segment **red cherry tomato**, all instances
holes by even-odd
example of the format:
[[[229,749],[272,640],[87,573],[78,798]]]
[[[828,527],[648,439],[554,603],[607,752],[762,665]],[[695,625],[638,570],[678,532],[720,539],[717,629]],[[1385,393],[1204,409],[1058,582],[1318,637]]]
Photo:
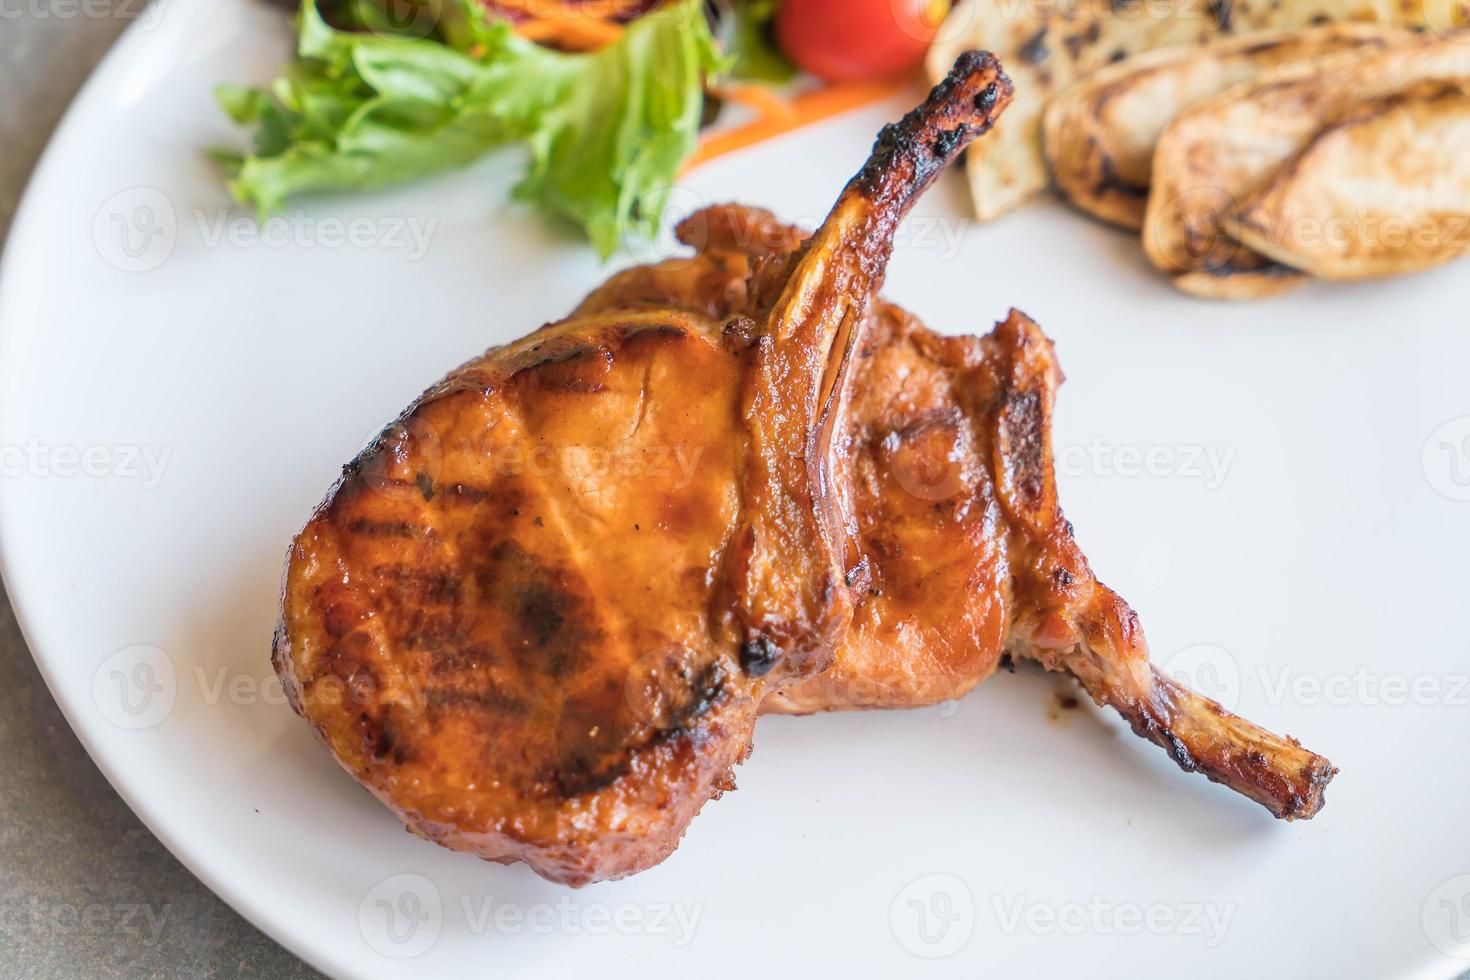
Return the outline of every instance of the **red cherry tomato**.
[[[880,78],[901,73],[920,62],[950,9],[950,0],[784,0],[775,20],[776,42],[785,56],[803,70],[829,81],[850,81]]]

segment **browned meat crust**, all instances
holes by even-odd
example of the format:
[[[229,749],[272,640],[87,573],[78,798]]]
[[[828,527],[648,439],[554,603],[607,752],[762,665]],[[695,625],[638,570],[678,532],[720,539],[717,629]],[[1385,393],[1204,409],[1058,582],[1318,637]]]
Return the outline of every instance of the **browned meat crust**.
[[[1016,312],[986,338],[936,336],[894,306],[873,302],[898,222],[916,196],[1008,103],[1011,86],[992,57],[970,54],[919,110],[881,135],[873,156],[811,239],[762,212],[729,205],[699,213],[679,230],[697,255],[624,272],[591,294],[570,318],[469,362],[427,393],[352,464],[292,546],[273,660],[293,703],[342,765],[422,836],[493,861],[524,861],[545,877],[575,885],[635,873],[666,858],[703,802],[731,788],[759,712],[925,704],[956,696],[992,672],[1007,649],[1069,671],[1181,762],[1260,800],[1282,816],[1311,816],[1331,767],[1151,674],[1132,612],[1092,577],[1055,502],[1048,419],[1060,372],[1040,328]]]

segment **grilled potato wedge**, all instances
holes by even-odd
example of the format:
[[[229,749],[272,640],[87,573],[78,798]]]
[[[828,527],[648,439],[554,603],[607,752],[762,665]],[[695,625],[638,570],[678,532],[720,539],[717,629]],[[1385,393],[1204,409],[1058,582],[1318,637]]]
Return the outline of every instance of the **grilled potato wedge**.
[[[990,220],[1030,200],[1049,184],[1041,144],[1041,124],[1044,111],[1053,96],[1086,74],[1136,54],[1168,46],[1198,44],[1224,36],[1270,29],[1304,28],[1326,22],[1353,21],[1444,29],[1464,19],[1470,0],[1277,0],[1257,3],[1187,0],[959,0],[928,54],[928,72],[935,81],[942,77],[960,52],[974,48],[991,50],[1003,60],[1016,86],[1016,98],[988,141],[970,149],[966,167],[978,218]]]
[[[1171,275],[1170,279],[1174,286],[1191,295],[1205,299],[1231,301],[1241,301],[1265,299],[1293,290],[1306,282],[1308,277],[1296,270],[1243,247],[1233,239],[1223,235],[1200,244],[1201,254],[1220,257],[1200,269]]]
[[[1182,289],[1201,296],[1234,298],[1271,295],[1305,278],[1239,243],[1234,234],[1242,205],[1319,133],[1348,117],[1363,101],[1382,98],[1429,80],[1451,81],[1470,74],[1470,32],[1423,36],[1369,55],[1349,51],[1314,63],[1286,65],[1222,93],[1181,114],[1161,135],[1153,163],[1153,185],[1144,225],[1144,245],[1150,259]]]
[[[1243,206],[1235,236],[1253,250],[1325,280],[1351,280],[1399,275],[1425,270],[1452,260],[1470,251],[1470,78],[1425,84],[1367,103],[1341,123],[1322,132]]]
[[[1299,31],[1271,31],[1223,39],[1203,47],[1178,46],[1141,54],[1104,68],[1075,83],[1052,101],[1045,113],[1043,125],[1044,151],[1057,191],[1073,206],[1103,221],[1137,232],[1143,227],[1152,175],[1152,158],[1160,135],[1179,113],[1225,89],[1253,79],[1263,72],[1284,64],[1309,61],[1350,49],[1373,49],[1407,41],[1414,36],[1405,29],[1372,24],[1336,24]]]

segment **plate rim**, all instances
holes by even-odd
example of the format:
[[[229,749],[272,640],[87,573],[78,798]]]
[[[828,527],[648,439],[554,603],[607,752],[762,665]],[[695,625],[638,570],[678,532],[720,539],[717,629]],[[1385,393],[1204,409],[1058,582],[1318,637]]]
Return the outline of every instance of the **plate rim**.
[[[193,848],[169,827],[161,812],[133,792],[117,766],[68,699],[62,696],[48,657],[42,655],[30,612],[34,603],[13,571],[15,560],[11,545],[9,496],[0,485],[0,578],[24,643],[50,695],[90,759],[111,787],[146,828],[190,874],[253,926],[318,971],[328,976],[344,976],[346,964],[328,956],[331,947],[310,943],[269,913],[268,903],[260,903],[211,865],[205,850]],[[147,44],[146,18],[138,17],[120,32],[68,103],[25,182],[0,252],[0,349],[14,333],[9,326],[18,288],[12,284],[18,275],[17,243],[33,236],[32,227],[46,217],[39,204],[37,191],[56,162],[61,146],[81,130],[84,108],[116,75],[124,72],[134,55],[132,49]],[[170,8],[199,11],[205,0],[166,0]]]

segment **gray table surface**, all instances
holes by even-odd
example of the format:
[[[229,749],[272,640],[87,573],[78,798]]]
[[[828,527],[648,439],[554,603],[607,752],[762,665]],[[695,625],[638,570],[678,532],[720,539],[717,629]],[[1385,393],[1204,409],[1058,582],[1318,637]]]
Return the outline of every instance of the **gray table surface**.
[[[0,606],[0,770],[0,978],[89,978],[316,977],[317,973],[251,926],[200,883],[157,841],[107,783],[71,731],[37,671],[6,600]],[[0,4],[0,237],[6,233],[26,181],[59,118],[86,77],[139,5],[125,2],[112,7],[61,0]]]

